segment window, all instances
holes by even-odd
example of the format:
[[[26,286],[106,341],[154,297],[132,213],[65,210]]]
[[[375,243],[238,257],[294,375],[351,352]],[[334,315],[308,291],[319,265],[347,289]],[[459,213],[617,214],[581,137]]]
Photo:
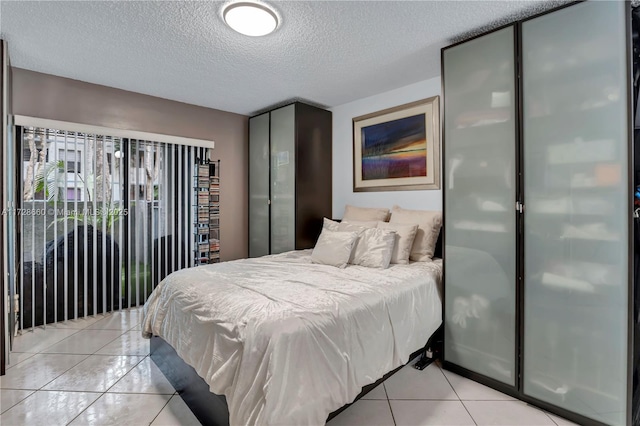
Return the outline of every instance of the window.
[[[64,150],[60,149],[58,157],[60,161],[64,161],[65,167],[65,171],[69,173],[81,173],[81,152],[73,150]]]
[[[67,188],[66,198],[68,201],[81,200],[81,189],[77,188]]]

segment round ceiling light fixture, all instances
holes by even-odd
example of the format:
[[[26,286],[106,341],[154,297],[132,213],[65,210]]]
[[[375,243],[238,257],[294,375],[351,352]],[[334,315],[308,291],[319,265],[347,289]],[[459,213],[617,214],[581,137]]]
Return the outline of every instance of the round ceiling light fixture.
[[[279,22],[276,13],[269,7],[262,3],[246,2],[239,2],[231,3],[224,7],[222,14],[225,22],[229,27],[242,34],[249,36],[262,36],[272,33],[277,27]]]

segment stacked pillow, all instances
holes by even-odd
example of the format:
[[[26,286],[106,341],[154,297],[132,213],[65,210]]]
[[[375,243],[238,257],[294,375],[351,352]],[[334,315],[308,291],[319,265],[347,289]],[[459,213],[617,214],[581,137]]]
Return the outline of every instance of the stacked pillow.
[[[435,249],[442,223],[442,211],[412,210],[403,209],[398,206],[393,206],[391,213],[390,223],[401,224],[417,224],[418,227],[412,247],[410,255],[410,260],[415,261],[431,261],[434,254]]]
[[[394,206],[391,210],[390,222],[385,222],[389,216],[389,210],[384,208],[364,208],[347,205],[341,224],[325,218],[322,231],[312,255],[312,262],[332,265],[343,268],[348,264],[377,268],[386,268],[391,264],[407,264],[411,261],[431,261],[442,223],[442,215],[441,211],[409,210]]]
[[[348,205],[346,205],[345,210],[342,221],[387,221],[389,214],[389,209],[383,208],[365,208]]]
[[[396,236],[395,243],[391,260],[391,264],[409,264],[410,255],[416,234],[419,226],[415,224],[404,224],[396,223],[378,222],[377,227],[381,229],[391,230],[395,232]]]
[[[334,266],[340,268],[345,268],[350,258],[352,250],[358,237],[358,232],[344,232],[334,231],[323,228],[323,229],[313,250],[312,255],[312,262]]]
[[[329,235],[334,236],[332,242],[341,234],[350,233],[356,233],[356,239],[348,256],[345,253],[347,244],[345,239],[345,243],[334,247],[335,262],[332,258],[331,264],[339,263],[342,267],[346,267],[347,263],[375,268],[380,268],[384,269],[388,267],[390,263],[395,242],[395,232],[376,228],[377,221],[365,222],[360,221],[350,222],[344,221],[340,223],[325,218],[321,235]],[[315,254],[318,243],[311,256],[314,263],[326,263],[317,258]],[[330,251],[332,249],[321,246],[321,253]],[[322,239],[322,244],[325,244],[327,237]]]

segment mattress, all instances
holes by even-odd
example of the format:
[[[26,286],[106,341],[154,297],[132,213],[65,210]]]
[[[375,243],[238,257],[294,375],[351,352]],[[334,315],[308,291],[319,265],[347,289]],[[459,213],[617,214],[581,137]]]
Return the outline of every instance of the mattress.
[[[226,396],[231,425],[322,425],[331,412],[352,401],[365,385],[372,383],[388,372],[407,362],[410,354],[424,346],[428,339],[441,324],[442,308],[440,283],[442,272],[441,261],[412,263],[408,265],[395,265],[383,270],[350,265],[344,269],[311,263],[310,249],[257,258],[232,261],[181,270],[166,277],[153,292],[144,307],[143,337],[160,336],[171,345],[185,362],[193,367],[214,393]]]

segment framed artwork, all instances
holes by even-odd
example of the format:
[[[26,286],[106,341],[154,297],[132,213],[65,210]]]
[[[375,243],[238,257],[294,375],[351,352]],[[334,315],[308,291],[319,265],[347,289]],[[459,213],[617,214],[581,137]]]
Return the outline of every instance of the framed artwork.
[[[353,123],[354,192],[373,191],[408,190],[440,189],[439,172],[440,161],[439,152],[440,143],[439,130],[439,96],[429,98],[354,118]]]

